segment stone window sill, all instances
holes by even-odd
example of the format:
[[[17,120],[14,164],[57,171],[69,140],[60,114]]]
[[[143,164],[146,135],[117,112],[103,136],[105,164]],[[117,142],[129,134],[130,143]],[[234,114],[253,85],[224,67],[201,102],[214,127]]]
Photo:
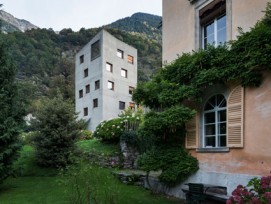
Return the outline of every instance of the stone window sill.
[[[201,153],[225,153],[229,152],[229,148],[227,147],[222,147],[216,148],[212,147],[210,148],[198,148],[197,147],[196,152]]]

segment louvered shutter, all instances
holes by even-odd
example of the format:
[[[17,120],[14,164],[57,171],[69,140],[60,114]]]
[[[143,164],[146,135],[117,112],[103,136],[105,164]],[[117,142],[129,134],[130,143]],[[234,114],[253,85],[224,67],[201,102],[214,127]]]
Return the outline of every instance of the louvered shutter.
[[[198,128],[197,113],[190,121],[186,123],[186,139],[185,144],[187,149],[194,149],[198,147]]]
[[[243,112],[244,104],[243,106],[244,100],[244,88],[241,86],[236,86],[232,91],[229,96],[228,100],[227,109],[227,146],[230,147],[234,148],[239,148],[243,147]]]

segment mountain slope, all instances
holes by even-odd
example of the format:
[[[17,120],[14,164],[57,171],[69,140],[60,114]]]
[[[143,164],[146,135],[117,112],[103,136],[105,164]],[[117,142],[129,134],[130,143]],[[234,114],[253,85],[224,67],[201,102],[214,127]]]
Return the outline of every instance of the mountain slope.
[[[34,29],[38,28],[38,27],[27,21],[22,19],[19,19],[8,13],[2,10],[0,10],[0,18],[2,21],[1,30],[7,33],[16,31],[20,31],[25,32],[23,31],[29,30],[34,28]]]
[[[127,17],[116,21],[104,27],[113,28],[125,31],[135,35],[137,35],[158,41],[161,41],[161,30],[157,28],[162,20],[162,18],[163,17],[154,15],[143,13],[136,13],[131,16],[132,17]]]

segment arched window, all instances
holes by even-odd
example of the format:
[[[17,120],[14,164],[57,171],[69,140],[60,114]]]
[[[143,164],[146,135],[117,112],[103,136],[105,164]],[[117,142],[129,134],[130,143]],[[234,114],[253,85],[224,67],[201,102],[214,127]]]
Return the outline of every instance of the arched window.
[[[219,95],[212,96],[206,103],[204,108],[203,117],[203,133],[204,137],[203,146],[208,148],[209,147],[226,147],[226,134],[227,124],[226,126],[227,117],[226,112],[227,114],[227,103],[225,97],[221,94],[217,94]]]

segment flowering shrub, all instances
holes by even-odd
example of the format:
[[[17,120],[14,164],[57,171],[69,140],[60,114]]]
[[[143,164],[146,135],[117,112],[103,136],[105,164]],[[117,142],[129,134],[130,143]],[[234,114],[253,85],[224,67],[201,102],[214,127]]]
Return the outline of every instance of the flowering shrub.
[[[120,136],[121,136],[124,131],[132,131],[136,129],[139,125],[140,121],[139,117],[132,116],[126,115],[128,116],[122,116],[119,118],[112,119],[107,121],[102,121],[96,128],[96,129],[93,134],[94,137],[101,139],[105,141],[119,141]]]
[[[236,189],[232,192],[232,196],[227,200],[227,204],[270,204],[271,202],[271,176],[268,176],[264,177],[260,178],[262,179],[256,178],[254,178],[250,180],[247,186],[238,185]]]
[[[124,127],[123,118],[117,118],[106,121],[102,121],[96,128],[93,134],[94,137],[101,139],[105,141],[119,141],[117,140],[121,137],[120,136],[124,130]]]

